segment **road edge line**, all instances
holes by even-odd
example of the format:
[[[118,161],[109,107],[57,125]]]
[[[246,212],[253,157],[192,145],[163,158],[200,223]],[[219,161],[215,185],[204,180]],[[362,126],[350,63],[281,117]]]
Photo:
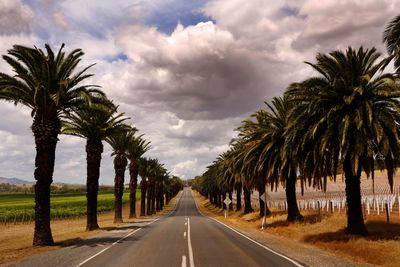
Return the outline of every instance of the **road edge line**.
[[[256,240],[255,240],[248,236],[235,229],[216,219],[209,216],[203,214],[199,208],[196,200],[194,196],[193,195],[193,190],[191,190],[191,193],[196,205],[196,207],[199,213],[204,217],[211,219],[220,224],[224,226],[243,237],[256,244],[270,252],[274,254],[287,260],[295,265],[295,266],[299,267],[303,267],[305,266],[301,264],[293,259],[289,258],[289,257],[278,252],[270,248]]]

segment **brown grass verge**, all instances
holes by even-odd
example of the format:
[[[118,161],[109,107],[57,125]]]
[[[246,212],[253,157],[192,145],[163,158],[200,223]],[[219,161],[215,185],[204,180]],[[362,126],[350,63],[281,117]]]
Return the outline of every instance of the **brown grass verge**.
[[[195,192],[194,194],[200,210],[207,216],[213,217],[229,225],[241,230],[249,232],[259,232],[256,234],[263,235],[271,234],[287,238],[332,252],[338,256],[349,260],[360,266],[371,264],[381,266],[400,266],[400,223],[386,223],[383,217],[371,216],[367,218],[366,225],[370,235],[367,237],[360,237],[347,235],[343,232],[346,225],[346,217],[344,213],[324,214],[319,215],[314,212],[301,212],[305,217],[304,222],[292,223],[286,223],[286,213],[279,211],[273,211],[272,215],[267,218],[267,228],[261,231],[261,219],[256,211],[245,215],[241,212],[230,212],[228,218],[224,218],[223,210],[215,207],[205,198]]]
[[[101,228],[90,232],[85,230],[86,222],[86,217],[82,217],[75,219],[56,221],[52,221],[51,225],[53,236],[55,242],[55,246],[37,247],[33,247],[32,244],[34,225],[33,223],[25,224],[20,223],[16,224],[0,225],[0,266],[3,266],[9,263],[14,262],[33,255],[57,249],[75,244],[86,238],[96,235],[107,230],[111,230],[115,227],[129,223],[137,222],[144,219],[155,218],[166,215],[174,208],[176,203],[179,198],[180,194],[164,207],[164,210],[150,217],[141,217],[133,219],[128,219],[129,211],[129,207],[127,203],[123,208],[124,223],[113,224],[114,215],[114,211],[105,212],[98,215],[98,222]],[[137,214],[140,210],[140,201],[137,205]]]

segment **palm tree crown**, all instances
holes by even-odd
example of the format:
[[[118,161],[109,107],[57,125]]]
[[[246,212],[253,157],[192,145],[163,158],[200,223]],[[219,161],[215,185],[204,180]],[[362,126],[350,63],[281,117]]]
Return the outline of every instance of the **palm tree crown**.
[[[395,58],[395,60],[394,65],[397,71],[398,74],[400,70],[400,15],[398,15],[390,21],[386,27],[384,32],[383,35],[383,42],[385,43],[387,50],[388,53]]]
[[[63,126],[62,133],[64,134],[76,136],[87,139],[104,140],[108,137],[115,135],[118,132],[126,128],[126,125],[122,123],[128,118],[125,118],[123,113],[117,114],[117,107],[113,105],[109,106],[102,104],[91,104],[77,111],[66,116],[67,120],[63,121]]]
[[[31,48],[14,44],[13,49],[8,50],[8,55],[2,56],[13,68],[17,75],[13,77],[7,74],[0,73],[0,98],[19,104],[24,105],[32,109],[32,116],[39,112],[43,116],[49,115],[52,116],[78,109],[85,101],[90,102],[92,98],[98,96],[103,97],[103,92],[90,85],[79,85],[82,81],[92,76],[92,74],[86,74],[87,70],[94,65],[87,67],[75,74],[73,72],[84,54],[81,49],[76,49],[66,55],[63,50],[64,44],[61,47],[56,56],[47,43],[45,46],[47,54],[38,48]]]

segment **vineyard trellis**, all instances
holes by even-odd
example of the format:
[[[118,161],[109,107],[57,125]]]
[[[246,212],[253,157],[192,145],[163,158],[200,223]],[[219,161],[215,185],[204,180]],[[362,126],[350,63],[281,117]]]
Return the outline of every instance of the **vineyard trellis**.
[[[364,216],[371,215],[380,215],[386,212],[386,208],[389,216],[396,214],[400,217],[400,186],[394,188],[393,192],[390,192],[390,188],[387,186],[378,186],[373,193],[372,189],[361,189],[362,198],[361,199],[364,212]],[[298,206],[300,210],[311,210],[323,212],[346,212],[347,209],[345,191],[336,191],[334,192],[309,192],[303,195],[297,193]],[[285,211],[287,210],[287,203],[284,196],[267,194],[267,204],[269,208],[274,208],[278,210]],[[253,207],[259,208],[259,200],[257,194],[253,194],[251,201]],[[234,203],[236,202],[236,198],[234,196]],[[242,197],[242,204],[244,203],[244,199]]]

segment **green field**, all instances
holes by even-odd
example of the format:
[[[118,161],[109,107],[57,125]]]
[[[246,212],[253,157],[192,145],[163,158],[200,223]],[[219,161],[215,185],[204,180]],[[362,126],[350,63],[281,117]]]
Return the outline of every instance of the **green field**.
[[[16,193],[12,194],[0,194],[0,223],[7,223],[33,221],[34,216],[34,194],[19,194]],[[51,218],[57,220],[86,215],[86,193],[67,193],[65,194],[55,194],[51,196]],[[112,210],[114,207],[114,196],[112,192],[103,193],[98,194],[98,211],[101,212]],[[129,193],[125,192],[123,196],[123,203],[127,203],[129,199]],[[137,199],[140,199],[140,192],[138,189],[137,194]]]

